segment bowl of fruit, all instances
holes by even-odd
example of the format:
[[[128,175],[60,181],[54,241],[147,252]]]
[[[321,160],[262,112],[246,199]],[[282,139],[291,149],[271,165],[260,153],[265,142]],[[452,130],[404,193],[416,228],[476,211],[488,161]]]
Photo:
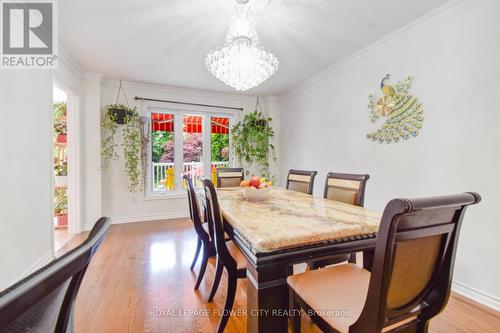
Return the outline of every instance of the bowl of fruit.
[[[250,180],[243,180],[240,184],[242,191],[244,197],[249,201],[262,201],[268,199],[270,191],[270,187],[272,186],[272,182],[268,182],[266,178],[260,178],[256,176],[252,176]]]

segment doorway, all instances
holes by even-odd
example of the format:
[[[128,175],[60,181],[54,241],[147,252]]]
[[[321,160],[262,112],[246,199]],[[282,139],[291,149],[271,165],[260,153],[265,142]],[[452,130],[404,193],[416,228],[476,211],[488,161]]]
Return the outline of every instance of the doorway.
[[[68,229],[69,222],[68,205],[69,200],[68,196],[69,192],[68,183],[68,93],[56,85],[53,86],[53,104],[52,108],[53,116],[53,172],[54,182],[53,205],[54,250],[58,251],[70,240],[72,236]]]

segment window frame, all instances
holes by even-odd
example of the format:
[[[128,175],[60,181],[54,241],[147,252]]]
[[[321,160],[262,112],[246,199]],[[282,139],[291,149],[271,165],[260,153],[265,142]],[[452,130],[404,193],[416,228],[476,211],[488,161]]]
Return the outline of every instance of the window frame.
[[[157,113],[170,114],[174,115],[174,189],[170,191],[160,192],[153,191],[152,152],[152,145],[151,140],[147,148],[147,163],[145,179],[146,179],[144,200],[154,200],[170,198],[178,198],[186,196],[186,192],[183,186],[182,173],[183,167],[184,153],[183,126],[184,116],[192,115],[195,116],[203,116],[202,136],[203,140],[203,161],[204,165],[203,170],[205,175],[210,175],[211,171],[211,118],[229,118],[229,145],[231,145],[231,128],[233,127],[236,116],[235,112],[214,111],[165,107],[153,106],[149,106],[147,113],[149,123],[148,126],[149,135],[152,136],[152,114]],[[231,168],[234,164],[234,160],[232,151],[230,148],[229,159],[229,165]]]

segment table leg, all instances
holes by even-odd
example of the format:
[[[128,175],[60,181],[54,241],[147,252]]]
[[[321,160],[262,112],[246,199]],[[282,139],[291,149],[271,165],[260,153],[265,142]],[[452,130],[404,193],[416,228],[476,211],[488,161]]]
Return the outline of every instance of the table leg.
[[[288,265],[270,265],[266,267],[249,267],[247,273],[248,280],[247,287],[247,307],[248,311],[247,318],[247,333],[279,333],[288,331],[288,313],[289,309],[288,298],[288,287],[286,282],[286,278],[290,273],[290,269]]]

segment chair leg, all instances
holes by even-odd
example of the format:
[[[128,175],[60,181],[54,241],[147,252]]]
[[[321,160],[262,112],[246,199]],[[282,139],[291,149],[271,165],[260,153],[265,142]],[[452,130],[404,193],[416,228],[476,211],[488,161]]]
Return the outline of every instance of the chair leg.
[[[208,246],[203,245],[203,253],[201,265],[196,284],[194,288],[194,290],[198,290],[199,286],[200,285],[206,270],[207,265],[209,257],[209,251],[210,253]]]
[[[191,263],[190,270],[193,270],[198,258],[200,251],[202,243],[201,239],[199,237],[197,240],[197,245],[195,253],[192,264]]]
[[[219,325],[216,333],[223,333],[224,330],[230,317],[235,297],[237,285],[237,275],[236,271],[232,272],[228,271],[228,279],[227,294],[223,313],[221,317]]]
[[[429,329],[430,320],[418,320],[417,323],[417,327],[416,332],[419,333],[426,333],[430,330]]]
[[[356,259],[356,253],[352,253],[351,252],[350,257],[348,261],[349,263],[356,264],[357,260]]]
[[[208,299],[208,302],[212,302],[219,285],[221,277],[223,272],[223,268],[224,268],[222,263],[218,258],[217,261],[215,275],[210,295]]]
[[[289,287],[289,302],[290,312],[292,324],[292,333],[300,333],[301,331],[301,317],[300,308],[297,304],[295,300],[295,293],[293,289]]]

